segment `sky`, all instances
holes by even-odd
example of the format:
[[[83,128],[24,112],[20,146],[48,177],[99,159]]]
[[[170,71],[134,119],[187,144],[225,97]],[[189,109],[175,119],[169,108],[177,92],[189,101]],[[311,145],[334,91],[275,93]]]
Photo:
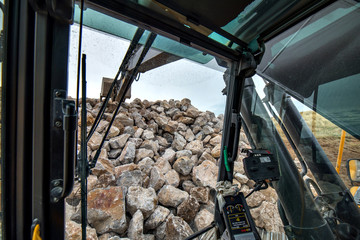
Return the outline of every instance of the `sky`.
[[[146,99],[150,101],[175,99],[180,100],[184,98],[188,98],[192,101],[192,105],[203,111],[209,110],[215,113],[216,115],[224,113],[226,98],[221,92],[225,85],[223,78],[223,72],[226,68],[220,68],[214,69],[186,59],[182,59],[174,62],[141,74],[139,81],[133,83],[131,91],[132,96],[131,101],[135,98]],[[102,77],[114,78],[116,74],[129,45],[129,41],[85,27],[83,29],[82,52],[86,54],[87,97],[92,98],[99,98],[100,94]],[[68,96],[76,97],[77,64],[78,46],[78,25],[71,25],[68,79]]]

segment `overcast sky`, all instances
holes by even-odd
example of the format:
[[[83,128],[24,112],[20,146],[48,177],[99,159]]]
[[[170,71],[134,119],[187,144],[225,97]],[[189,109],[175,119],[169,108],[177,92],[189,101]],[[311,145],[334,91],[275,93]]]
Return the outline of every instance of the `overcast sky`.
[[[216,70],[185,59],[182,59],[177,61],[147,72],[141,75],[140,80],[132,84],[132,99],[137,98],[151,100],[167,100],[171,99],[180,100],[184,98],[189,98],[194,106],[203,111],[208,110],[213,112],[218,115],[224,112],[226,97],[222,95],[221,91],[225,86],[223,79],[223,73],[224,69],[219,68]],[[91,98],[99,98],[101,87],[102,77],[114,78],[126,52],[130,41],[125,40],[94,30],[84,27],[83,30],[82,52],[87,55],[87,96]],[[68,95],[76,98],[77,55],[78,49],[78,25],[73,25],[71,29],[69,71],[69,86]]]

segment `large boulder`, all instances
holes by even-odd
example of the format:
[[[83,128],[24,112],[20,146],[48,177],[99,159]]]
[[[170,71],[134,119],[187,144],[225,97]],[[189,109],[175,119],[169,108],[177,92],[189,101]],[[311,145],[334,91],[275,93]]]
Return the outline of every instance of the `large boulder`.
[[[95,189],[88,193],[88,221],[91,226],[95,228],[98,234],[102,234],[108,232],[115,232],[121,234],[125,232],[127,228],[127,224],[125,210],[125,205],[124,188],[117,186],[104,189]]]

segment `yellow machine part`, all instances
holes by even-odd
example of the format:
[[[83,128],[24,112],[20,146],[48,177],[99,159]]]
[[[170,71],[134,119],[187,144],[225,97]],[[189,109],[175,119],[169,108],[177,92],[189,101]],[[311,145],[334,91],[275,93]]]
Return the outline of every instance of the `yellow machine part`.
[[[40,235],[40,224],[37,224],[34,229],[33,233],[32,240],[42,240],[42,239]]]

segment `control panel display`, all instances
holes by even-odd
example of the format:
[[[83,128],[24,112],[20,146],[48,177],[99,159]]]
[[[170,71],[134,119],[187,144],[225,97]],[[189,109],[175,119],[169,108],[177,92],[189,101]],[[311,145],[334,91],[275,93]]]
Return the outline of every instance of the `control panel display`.
[[[259,239],[256,230],[255,226],[250,214],[249,209],[247,205],[244,197],[242,193],[237,194],[239,195],[234,196],[230,196],[224,197],[226,203],[223,208],[223,212],[227,227],[227,228],[231,235],[233,239],[242,239],[238,237],[250,232],[252,236],[251,240],[252,239]],[[248,234],[246,234],[248,239]]]

